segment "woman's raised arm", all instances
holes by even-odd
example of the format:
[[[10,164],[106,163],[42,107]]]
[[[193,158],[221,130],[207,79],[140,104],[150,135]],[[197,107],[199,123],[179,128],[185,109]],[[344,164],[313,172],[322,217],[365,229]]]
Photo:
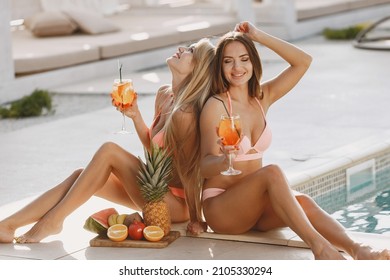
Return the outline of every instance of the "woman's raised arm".
[[[243,22],[236,25],[236,31],[245,33],[251,40],[259,43],[275,52],[289,64],[289,66],[274,78],[262,84],[264,95],[269,106],[289,92],[299,81],[303,76],[311,64],[312,58],[311,56],[296,46],[276,37],[273,36],[257,28],[252,24],[248,22]]]

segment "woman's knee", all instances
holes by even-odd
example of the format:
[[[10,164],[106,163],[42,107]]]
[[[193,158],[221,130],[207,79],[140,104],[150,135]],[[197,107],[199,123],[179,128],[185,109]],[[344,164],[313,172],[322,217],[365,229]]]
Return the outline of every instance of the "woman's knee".
[[[116,143],[112,142],[107,142],[103,144],[102,144],[98,150],[95,154],[95,157],[100,156],[106,158],[115,155],[120,148]]]
[[[267,172],[273,172],[277,174],[282,173],[282,171],[280,167],[278,165],[274,164],[271,164],[266,166],[263,168],[269,171]]]
[[[276,185],[280,185],[280,183],[287,183],[287,182],[284,175],[282,169],[277,165],[272,164],[260,169],[262,171],[260,175],[261,176],[263,177],[264,176],[269,183],[273,185],[276,184]]]
[[[99,149],[99,151],[110,152],[118,149],[119,147],[119,145],[113,142],[109,142],[111,141],[103,143]]]
[[[84,170],[84,168],[79,168],[75,170],[74,170],[72,174],[72,176],[76,176],[74,177],[78,178]]]

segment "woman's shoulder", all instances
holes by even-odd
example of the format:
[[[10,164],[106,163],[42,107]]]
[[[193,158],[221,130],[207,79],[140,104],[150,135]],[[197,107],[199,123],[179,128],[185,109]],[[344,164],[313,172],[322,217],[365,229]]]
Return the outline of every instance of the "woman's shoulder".
[[[204,107],[206,108],[207,107],[215,108],[223,105],[227,100],[225,95],[221,93],[219,94],[215,94],[209,97]]]
[[[159,103],[166,99],[167,97],[171,97],[172,96],[172,92],[171,85],[167,84],[166,85],[162,85],[157,91],[156,98],[156,102]]]
[[[171,85],[167,84],[160,86],[157,92],[157,96],[167,96],[172,94],[172,92]]]
[[[268,84],[267,82],[263,84],[261,89],[261,93],[256,97],[260,102],[263,108],[264,109],[268,108],[271,104],[270,94],[270,90],[269,83]]]
[[[220,93],[218,94],[214,94],[209,97],[205,104],[205,105],[212,106],[216,104],[218,104],[222,102],[225,102],[225,98],[226,99],[224,94]]]
[[[225,112],[225,110],[226,104],[225,106],[226,99],[224,95],[222,94],[216,94],[209,97],[202,110],[202,115],[215,114],[221,114]]]

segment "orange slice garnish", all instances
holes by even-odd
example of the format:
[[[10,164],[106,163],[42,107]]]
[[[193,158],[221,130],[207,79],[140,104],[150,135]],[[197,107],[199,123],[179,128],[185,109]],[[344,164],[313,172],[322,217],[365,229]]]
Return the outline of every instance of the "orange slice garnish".
[[[132,82],[128,81],[127,82],[123,82],[118,84],[114,84],[111,94],[112,101],[114,106],[124,108],[124,109],[129,107],[132,103],[135,97],[135,93],[133,87]]]

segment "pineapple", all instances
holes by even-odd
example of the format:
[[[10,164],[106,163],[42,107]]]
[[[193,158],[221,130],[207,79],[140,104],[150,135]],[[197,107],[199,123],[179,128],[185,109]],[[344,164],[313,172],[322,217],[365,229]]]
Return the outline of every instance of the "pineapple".
[[[139,158],[141,165],[138,176],[138,185],[139,183],[141,193],[146,203],[142,210],[144,222],[146,226],[152,225],[162,227],[165,236],[169,234],[171,225],[171,220],[168,206],[163,199],[165,194],[169,191],[168,182],[170,178],[172,169],[172,160],[171,156],[167,154],[167,151],[153,144],[150,153],[145,149],[145,155],[146,163],[143,163],[141,159]]]

